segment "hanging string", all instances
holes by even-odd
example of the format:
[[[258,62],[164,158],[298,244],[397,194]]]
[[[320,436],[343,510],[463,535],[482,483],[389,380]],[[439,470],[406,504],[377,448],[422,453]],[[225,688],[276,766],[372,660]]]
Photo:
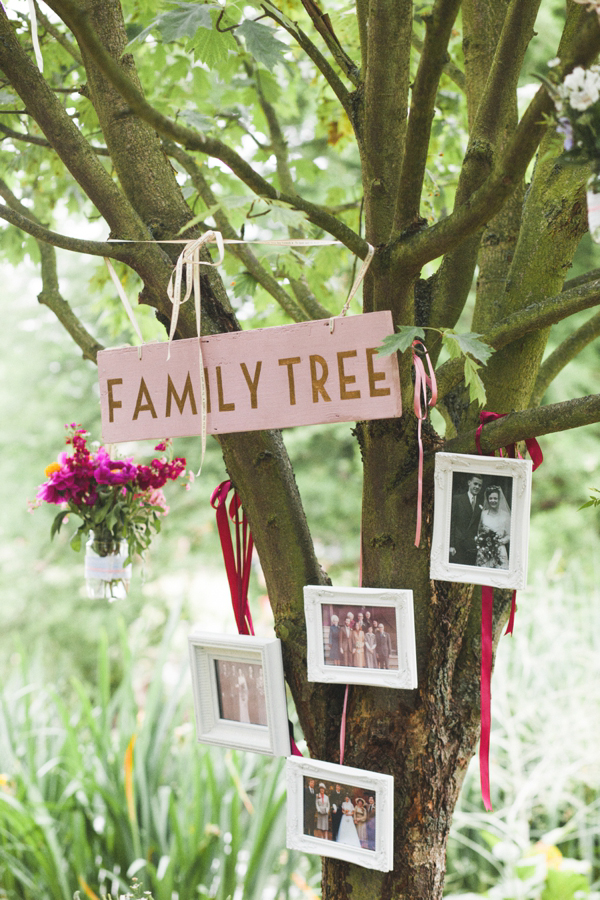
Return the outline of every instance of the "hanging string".
[[[28,5],[31,22],[31,34],[33,47],[37,65],[42,74],[44,65],[39,42],[36,9],[34,0],[28,0]]]
[[[489,757],[491,726],[491,681],[493,650],[493,608],[494,592],[491,586],[483,585],[481,590],[482,600],[481,644],[480,699],[480,719],[481,727],[479,756],[480,762],[480,780],[482,796],[486,811],[492,811],[490,788]],[[483,410],[480,414],[480,423],[477,429],[475,440],[479,455],[483,455],[481,447],[481,433],[484,425],[507,415]],[[537,441],[533,438],[524,441],[533,463],[532,470],[535,471],[543,461],[543,454]],[[516,589],[512,592],[510,616],[505,634],[513,634],[516,609]],[[521,457],[515,443],[504,448],[509,458]],[[496,455],[492,450],[491,456]]]
[[[428,409],[434,407],[437,402],[437,382],[427,349],[422,341],[414,340],[412,346],[412,355],[415,372],[414,397],[414,410],[418,425],[417,431],[419,452],[418,475],[417,516],[415,540],[414,545],[419,548],[420,543],[422,519],[423,466],[422,422],[427,419]],[[422,359],[417,352],[419,348],[426,358],[429,374],[427,375]],[[429,400],[427,398],[427,387],[431,393]]]
[[[340,241],[302,239],[249,241],[238,239],[224,239],[221,232],[210,230],[194,240],[178,239],[169,239],[162,241],[133,241],[110,238],[109,241],[115,243],[155,243],[184,244],[168,283],[167,294],[173,306],[169,334],[167,360],[170,359],[172,343],[176,332],[180,308],[193,294],[196,318],[199,365],[199,375],[201,394],[201,459],[198,474],[200,474],[206,453],[207,431],[207,391],[201,347],[201,282],[199,269],[201,265],[216,267],[223,263],[226,244],[262,244],[270,246],[297,247],[342,245]],[[142,344],[143,340],[130,303],[109,259],[105,258],[108,270],[131,323]],[[373,245],[367,244],[368,251],[339,316],[345,316],[350,304],[367,272],[375,251]],[[219,257],[216,262],[200,259],[201,247],[211,243],[217,243]],[[182,298],[182,291],[184,273],[185,271],[186,292]],[[330,321],[330,333],[334,331],[335,316]],[[142,351],[140,347],[138,354],[142,359]]]

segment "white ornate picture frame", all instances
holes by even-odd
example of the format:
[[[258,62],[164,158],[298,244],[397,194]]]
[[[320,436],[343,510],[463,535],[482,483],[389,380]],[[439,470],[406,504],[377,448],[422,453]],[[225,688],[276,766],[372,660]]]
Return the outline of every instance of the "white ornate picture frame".
[[[291,751],[281,647],[279,639],[266,639],[242,635],[237,636],[207,633],[195,629],[188,637],[197,735],[198,742],[247,750],[271,756],[288,756]]]
[[[368,868],[386,872],[393,870],[393,826],[394,780],[392,776],[341,765],[294,756],[286,761],[287,797],[287,839],[286,844],[288,848],[347,861]],[[367,846],[356,845],[356,827],[348,823],[348,828],[345,832],[346,840],[354,839],[354,845],[341,840],[334,840],[331,827],[335,827],[333,809],[333,792],[336,786],[341,786],[343,795],[349,794],[352,803],[359,796],[365,799],[363,805],[368,804],[369,797],[374,799],[373,815],[368,814],[368,820],[363,831],[364,837],[361,843]],[[314,815],[310,796],[306,801],[305,787],[313,781],[316,792],[323,783],[327,792],[329,812],[328,816],[330,829],[326,834],[322,830],[317,837],[313,825],[320,822]],[[354,832],[348,839],[346,834],[354,828]]]
[[[304,587],[304,600],[307,631],[307,677],[309,681],[348,684],[360,684],[414,690],[417,686],[417,669],[413,601],[412,590],[369,588],[348,588],[310,585]],[[368,653],[362,649],[358,655],[348,647],[349,642],[343,639],[346,617],[349,616],[354,630],[360,618],[365,627],[367,613],[371,622],[379,622],[374,632],[376,638],[382,624],[384,637],[378,638],[383,652]],[[336,616],[339,621],[338,639],[334,639],[330,626]],[[344,664],[349,653],[353,653],[352,664]]]
[[[519,590],[526,587],[532,474],[532,462],[528,460],[445,453],[437,453],[435,459],[434,518],[430,570],[430,577],[436,580],[487,585],[494,587]],[[471,493],[471,484],[475,484],[476,494]],[[467,494],[470,506],[466,507]]]

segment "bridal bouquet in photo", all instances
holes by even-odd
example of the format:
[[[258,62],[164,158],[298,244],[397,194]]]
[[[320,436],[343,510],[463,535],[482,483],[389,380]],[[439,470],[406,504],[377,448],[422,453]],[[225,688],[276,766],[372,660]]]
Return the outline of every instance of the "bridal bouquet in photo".
[[[588,182],[587,200],[590,235],[594,241],[600,242],[600,65],[593,65],[586,69],[578,66],[559,83],[555,83],[551,79],[543,79],[554,101],[557,132],[564,137],[564,150],[561,160],[576,164],[591,164],[593,170]],[[548,65],[558,64],[559,60],[552,60]]]
[[[88,538],[86,549],[86,578],[89,596],[113,599],[125,595],[131,575],[130,560],[136,554],[142,554],[149,546],[154,535],[160,531],[161,520],[168,512],[163,489],[167,481],[174,481],[185,475],[186,460],[182,458],[169,459],[170,445],[165,441],[154,448],[163,455],[152,460],[149,465],[135,464],[132,458],[114,459],[103,446],[91,452],[87,445],[88,433],[80,426],[71,423],[66,444],[72,447],[72,453],[62,452],[57,460],[46,467],[47,481],[40,486],[33,508],[45,502],[61,506],[51,526],[51,537],[55,536],[72,513],[82,521],[69,543],[79,552],[84,536]]]
[[[493,568],[499,568],[504,566],[501,549],[501,545],[498,534],[493,530],[482,526],[475,538],[475,542],[477,550],[477,565]]]

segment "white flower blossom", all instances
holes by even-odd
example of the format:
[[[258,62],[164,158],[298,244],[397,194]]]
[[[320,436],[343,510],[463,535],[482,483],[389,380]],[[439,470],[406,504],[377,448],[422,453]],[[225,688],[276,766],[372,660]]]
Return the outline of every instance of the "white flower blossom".
[[[566,76],[559,91],[561,98],[567,101],[574,110],[585,111],[600,99],[600,72],[596,66],[586,70],[579,66]]]
[[[547,62],[547,66],[550,68],[554,68],[560,64],[560,59],[559,57],[555,57]]]

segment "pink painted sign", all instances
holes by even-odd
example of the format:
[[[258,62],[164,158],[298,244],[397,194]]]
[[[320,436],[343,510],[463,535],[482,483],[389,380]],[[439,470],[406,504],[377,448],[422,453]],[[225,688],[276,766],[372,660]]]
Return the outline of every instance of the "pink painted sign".
[[[200,339],[207,390],[207,433],[218,434],[323,423],[391,418],[401,415],[400,385],[396,356],[377,357],[377,349],[384,337],[394,332],[391,313],[386,311],[335,319],[333,334],[328,319],[277,327],[218,334]],[[172,342],[170,361],[167,342],[144,344],[141,360],[136,347],[105,350],[97,354],[101,404],[103,441],[110,443],[132,440],[196,435],[202,432],[202,418],[198,344],[196,338]]]

